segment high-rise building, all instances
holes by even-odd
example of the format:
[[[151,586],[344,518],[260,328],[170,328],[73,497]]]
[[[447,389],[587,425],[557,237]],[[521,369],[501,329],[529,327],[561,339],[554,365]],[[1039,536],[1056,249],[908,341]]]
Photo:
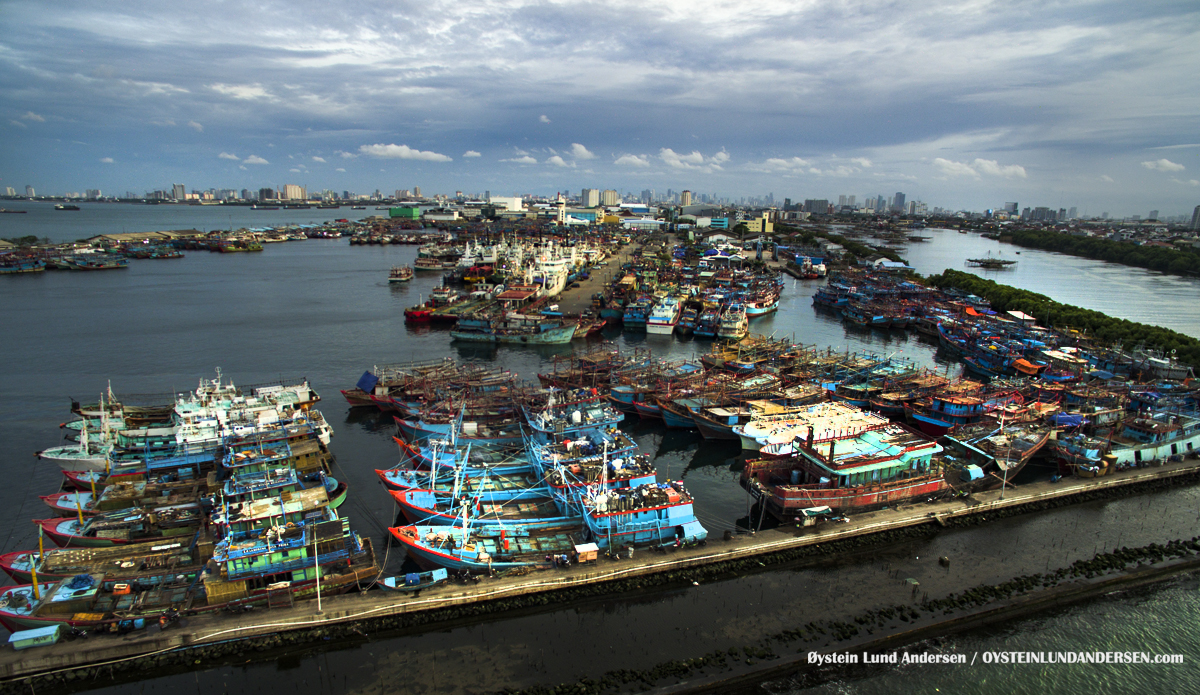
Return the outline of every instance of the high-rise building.
[[[648,205],[653,202],[654,192],[652,189],[644,189],[641,193],[641,203]]]
[[[620,201],[620,198],[617,191],[612,189],[605,189],[600,196],[600,204],[606,207],[619,205]]]
[[[305,187],[293,184],[284,184],[282,199],[300,201],[308,199]]]
[[[172,200],[186,200],[186,187],[182,184],[173,184],[172,189]]]
[[[804,212],[820,214],[827,214],[829,211],[829,203],[827,199],[806,199],[804,205]]]
[[[258,200],[262,201],[279,199],[278,193],[272,188],[260,188],[258,192]]]
[[[94,200],[98,199],[102,197],[102,193],[100,189],[86,189],[85,193],[85,197],[89,199]]]
[[[839,207],[843,207],[847,205],[847,196],[843,194],[839,195],[838,204]]]
[[[1068,213],[1068,219],[1078,219],[1077,211],[1077,207],[1073,207],[1069,208]]]
[[[1192,230],[1200,230],[1200,205],[1197,205],[1194,209],[1192,217],[1190,226]]]
[[[591,208],[598,207],[600,203],[600,193],[599,189],[594,189],[586,188],[582,190],[580,199],[582,208]]]
[[[422,198],[421,190],[420,186],[414,186],[413,193],[414,197],[418,198]]]
[[[1006,202],[1003,209],[1011,215],[1016,215],[1019,210],[1019,206],[1018,202]]]
[[[1158,220],[1159,216],[1159,210],[1151,210],[1148,216],[1147,220]]]
[[[680,202],[681,206],[688,206],[692,204],[692,192],[689,190],[683,190],[680,195]]]
[[[10,187],[6,187],[6,195],[10,197],[14,197],[16,194],[15,190],[13,187],[9,186]]]
[[[25,185],[25,196],[31,198],[35,197],[35,189],[29,185]]]
[[[892,209],[898,211],[903,214],[905,210],[905,206],[906,198],[905,194],[901,192],[897,192],[893,198]]]

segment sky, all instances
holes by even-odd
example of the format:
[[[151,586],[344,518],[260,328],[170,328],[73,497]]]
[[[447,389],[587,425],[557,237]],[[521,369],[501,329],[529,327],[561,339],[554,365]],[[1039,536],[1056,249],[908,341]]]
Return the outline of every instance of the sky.
[[[1090,215],[1190,215],[1200,196],[1200,2],[1054,1],[652,0],[591,2],[498,0],[311,2],[307,0],[199,3],[2,0],[0,18],[0,185],[52,195],[98,187],[107,194],[140,193],[182,183],[189,189],[281,187],[285,183],[360,193],[420,187],[424,193],[546,194],[585,187],[626,191],[681,189],[733,198],[774,194],[776,200],[905,193],[932,206],[979,211],[1004,205],[1074,207]]]

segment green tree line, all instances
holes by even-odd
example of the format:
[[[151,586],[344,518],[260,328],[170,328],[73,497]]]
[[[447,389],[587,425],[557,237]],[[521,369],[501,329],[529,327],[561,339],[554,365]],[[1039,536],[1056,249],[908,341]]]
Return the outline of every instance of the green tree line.
[[[1041,323],[1050,327],[1076,329],[1100,344],[1119,346],[1128,349],[1141,345],[1159,350],[1168,355],[1174,350],[1176,359],[1193,367],[1200,368],[1200,340],[1163,327],[1149,325],[1112,317],[1100,312],[1057,302],[1044,295],[1004,285],[961,271],[946,269],[942,274],[931,276],[925,280],[929,285],[940,288],[954,288],[986,299],[995,310],[1002,312],[1016,310],[1034,316]]]
[[[1024,247],[1057,252],[1179,275],[1200,275],[1200,253],[1190,249],[1177,249],[1153,246],[1141,246],[1127,242],[1115,241],[1100,237],[1079,236],[1049,231],[1028,229],[1004,230],[1000,235],[1000,240]]]

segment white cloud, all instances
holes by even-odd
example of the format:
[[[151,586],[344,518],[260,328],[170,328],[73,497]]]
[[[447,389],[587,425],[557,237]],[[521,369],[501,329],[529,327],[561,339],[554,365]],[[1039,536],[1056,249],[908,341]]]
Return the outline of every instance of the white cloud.
[[[462,154],[462,158],[477,158],[482,156],[478,151],[469,150]]]
[[[112,164],[115,160],[111,157],[105,157],[98,160],[102,163]]]
[[[274,97],[259,84],[249,85],[231,85],[220,83],[215,83],[207,86],[219,93],[238,99],[249,99],[272,98]]]
[[[1182,185],[1195,186],[1200,186],[1200,180],[1195,179],[1191,179],[1186,181],[1176,178],[1172,177],[1171,181]]]
[[[244,160],[244,164],[259,164],[264,165],[270,163],[266,160],[256,155],[251,155]]]
[[[14,119],[10,119],[10,124],[19,127],[23,129],[27,129],[28,127],[27,125],[19,121]]]
[[[1019,165],[1001,165],[995,160],[976,159],[971,163],[958,162],[938,157],[931,162],[945,175],[954,177],[961,176],[968,176],[978,179],[983,174],[1008,178],[1026,178],[1027,174],[1025,168]]]
[[[248,169],[247,167],[243,165],[239,165],[238,169],[239,168],[241,170],[248,171]]]
[[[573,143],[571,149],[571,156],[578,160],[589,160],[595,158],[595,155],[587,149],[584,145],[577,143]]]
[[[551,123],[551,119],[550,119],[544,114],[539,117],[539,121],[543,123]]]
[[[988,160],[977,158],[973,163],[975,168],[982,173],[1007,178],[1027,178],[1026,170],[1022,166],[1016,165],[1001,165],[995,160]]]
[[[1114,179],[1111,177],[1107,175],[1101,175],[1099,180],[1109,183],[1113,183]]]
[[[676,152],[669,148],[661,148],[659,154],[659,158],[670,167],[678,169],[695,170],[710,173],[714,170],[721,170],[721,165],[731,158],[723,149],[708,159],[698,151],[685,154]]]
[[[647,155],[641,155],[625,154],[615,160],[615,165],[626,166],[631,166],[644,168],[652,166]]]
[[[1175,163],[1167,159],[1163,158],[1155,161],[1146,161],[1141,163],[1144,168],[1166,172],[1176,172],[1185,170],[1185,166],[1181,164]]]
[[[337,172],[345,173],[346,171],[346,169],[342,168],[338,168],[334,170]]]
[[[323,163],[327,162],[324,158],[317,156],[313,156],[311,159],[316,162]]]
[[[536,159],[528,155],[524,155],[516,158],[503,159],[499,161],[508,162],[522,164],[537,164],[538,162]]]
[[[41,122],[45,122],[45,118],[42,116],[31,111],[27,111],[27,112],[19,118],[26,120]]]
[[[358,151],[363,154],[384,158],[405,159],[438,162],[449,162],[453,159],[445,155],[431,151],[422,151],[411,148],[406,145],[385,144],[361,145]]]
[[[240,158],[234,154],[225,152],[221,152],[218,156],[219,158],[224,159],[235,161],[240,161]]]
[[[338,151],[339,156],[344,159],[350,159],[355,158],[359,155],[344,151]]]
[[[546,160],[546,163],[556,166],[567,168],[571,168],[575,167],[575,163],[567,163],[560,155],[554,155]]]
[[[302,171],[301,169],[297,168],[292,168],[288,170],[293,173],[301,173]]]
[[[201,124],[193,120],[188,122],[187,125],[188,127],[192,128],[198,132],[203,132],[204,128]]]
[[[789,159],[777,158],[769,158],[764,162],[764,166],[770,169],[781,170],[791,170],[801,172],[806,168],[810,166],[810,161],[797,157],[793,157]]]
[[[933,160],[933,165],[948,176],[967,176],[979,178],[979,173],[968,164],[949,160],[940,157]]]
[[[870,168],[874,165],[871,160],[865,157],[854,157],[856,158],[851,158],[851,162],[855,163],[864,168]]]

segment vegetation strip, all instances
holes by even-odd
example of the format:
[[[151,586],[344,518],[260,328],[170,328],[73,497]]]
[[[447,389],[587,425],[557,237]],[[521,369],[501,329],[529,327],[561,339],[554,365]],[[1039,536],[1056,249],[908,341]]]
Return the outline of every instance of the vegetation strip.
[[[1058,232],[1029,229],[1006,230],[999,233],[998,240],[1023,247],[1049,251],[1179,275],[1194,276],[1200,273],[1200,253],[1190,249],[1175,249],[1162,246],[1149,246],[1111,240],[1103,237],[1083,236]]]
[[[1200,340],[1169,329],[1111,317],[1100,312],[1057,302],[1044,295],[1004,285],[961,271],[946,269],[942,274],[931,276],[925,280],[930,285],[941,289],[952,288],[982,297],[998,312],[1017,310],[1033,316],[1050,327],[1068,327],[1085,333],[1087,337],[1104,344],[1116,345],[1128,349],[1143,346],[1157,349],[1168,355],[1174,351],[1176,359],[1193,367],[1200,368]]]

